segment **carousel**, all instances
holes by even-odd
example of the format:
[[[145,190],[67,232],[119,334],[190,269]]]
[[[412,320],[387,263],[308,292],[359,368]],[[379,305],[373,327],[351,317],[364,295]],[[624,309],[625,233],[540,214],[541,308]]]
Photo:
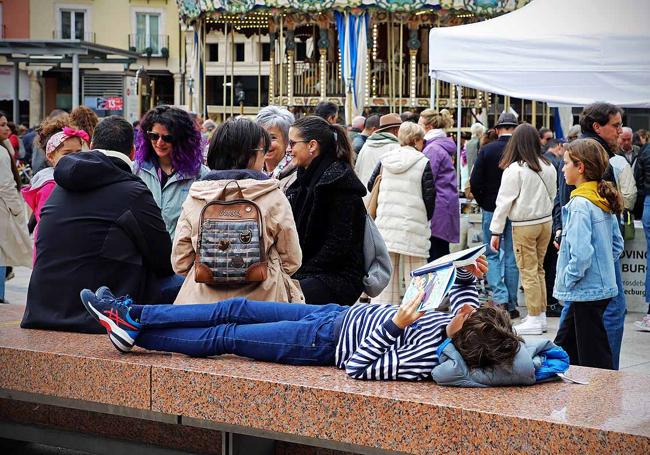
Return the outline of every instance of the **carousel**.
[[[231,115],[254,114],[262,105],[273,104],[286,106],[298,114],[309,111],[320,101],[327,100],[344,107],[346,122],[356,115],[372,112],[399,112],[433,107],[454,109],[459,106],[473,112],[489,113],[492,106],[494,110],[508,107],[508,99],[494,100],[490,93],[437,81],[429,77],[428,35],[431,28],[464,24],[480,21],[506,13],[525,5],[528,0],[190,0],[177,0],[180,16],[187,29],[187,74],[184,78],[191,109],[219,120]]]

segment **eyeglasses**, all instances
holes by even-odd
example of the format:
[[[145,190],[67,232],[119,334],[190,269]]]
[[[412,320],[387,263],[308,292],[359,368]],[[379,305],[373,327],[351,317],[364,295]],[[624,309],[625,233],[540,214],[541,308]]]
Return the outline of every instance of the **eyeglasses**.
[[[310,141],[306,141],[302,140],[298,141],[289,140],[288,143],[289,148],[292,149],[298,143],[307,143]]]
[[[260,147],[253,149],[253,151],[258,152],[264,152],[262,153],[266,154],[270,151],[269,150],[263,147]]]
[[[162,138],[163,141],[167,143],[172,143],[174,140],[174,136],[170,135],[159,135],[161,134],[154,132],[150,131],[146,133],[148,134],[147,135],[150,140],[155,142]]]

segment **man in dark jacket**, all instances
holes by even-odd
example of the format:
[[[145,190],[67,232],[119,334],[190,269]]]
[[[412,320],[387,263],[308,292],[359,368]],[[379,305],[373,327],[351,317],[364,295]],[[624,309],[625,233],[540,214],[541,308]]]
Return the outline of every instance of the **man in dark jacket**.
[[[622,131],[622,110],[617,106],[607,103],[598,102],[585,107],[580,116],[580,124],[582,132],[581,139],[590,138],[601,144],[610,158],[614,156],[618,146],[618,139]],[[618,370],[621,344],[622,340],[626,307],[624,290],[622,280],[620,259],[615,262],[616,280],[619,292],[617,296],[612,298],[605,311],[603,319],[609,342],[612,355],[612,363],[613,369]],[[558,176],[558,191],[555,201],[553,216],[553,227],[556,239],[560,238],[562,226],[561,209],[569,201],[571,192],[576,188],[566,184],[564,173],[560,172]],[[616,184],[613,170],[610,164],[602,178]],[[570,302],[565,302],[561,319],[567,314],[570,308]]]
[[[518,123],[513,113],[504,112],[500,116],[495,128],[499,136],[497,141],[487,144],[480,149],[470,177],[470,188],[478,204],[483,210],[482,228],[485,243],[489,243],[491,234],[489,228],[496,206],[496,200],[501,182],[503,171],[499,166],[504,150]],[[500,305],[509,312],[513,319],[520,316],[517,307],[517,296],[519,276],[513,249],[511,222],[507,220],[503,235],[504,239],[500,243],[501,254],[489,247],[485,250],[488,263],[488,270],[486,278],[492,291],[494,303]]]
[[[91,144],[95,150],[68,155],[60,160],[54,172],[56,186],[42,210],[36,247],[37,254],[29,285],[26,308],[21,327],[93,333],[103,333],[102,329],[85,310],[79,299],[81,289],[109,285],[120,295],[129,295],[148,303],[171,303],[180,286],[179,279],[173,272],[170,262],[171,242],[159,209],[145,184],[131,172],[129,155],[133,149],[133,130],[128,121],[114,115],[97,124]]]

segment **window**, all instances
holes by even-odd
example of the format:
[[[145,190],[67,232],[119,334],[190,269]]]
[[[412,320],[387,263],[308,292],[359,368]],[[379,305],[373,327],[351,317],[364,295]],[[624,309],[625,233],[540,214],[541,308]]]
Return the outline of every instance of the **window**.
[[[244,62],[245,60],[245,44],[243,43],[235,43],[234,48],[234,52],[233,53],[235,57],[235,61],[238,62]]]
[[[151,54],[160,54],[161,50],[160,19],[160,13],[136,13],[136,52],[149,54],[146,49],[151,49]]]
[[[74,39],[83,40],[85,35],[85,11],[73,10],[61,10],[60,13],[61,24],[60,37],[62,39]]]
[[[270,43],[261,43],[261,60],[264,61],[270,61]]]
[[[208,61],[214,62],[219,61],[219,45],[217,44],[208,44]]]

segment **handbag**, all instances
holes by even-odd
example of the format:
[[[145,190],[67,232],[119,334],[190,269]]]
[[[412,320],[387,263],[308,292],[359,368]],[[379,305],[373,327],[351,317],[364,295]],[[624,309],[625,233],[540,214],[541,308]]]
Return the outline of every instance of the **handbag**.
[[[635,236],[634,215],[627,209],[624,209],[619,219],[619,226],[624,240],[634,240]]]
[[[367,209],[368,213],[372,219],[375,219],[377,215],[378,201],[380,186],[382,178],[381,170],[375,180],[371,191]]]
[[[364,292],[370,297],[375,297],[379,295],[389,283],[392,272],[392,266],[390,258],[385,242],[374,221],[368,212],[366,215],[363,244],[364,268],[365,273],[363,278]]]

